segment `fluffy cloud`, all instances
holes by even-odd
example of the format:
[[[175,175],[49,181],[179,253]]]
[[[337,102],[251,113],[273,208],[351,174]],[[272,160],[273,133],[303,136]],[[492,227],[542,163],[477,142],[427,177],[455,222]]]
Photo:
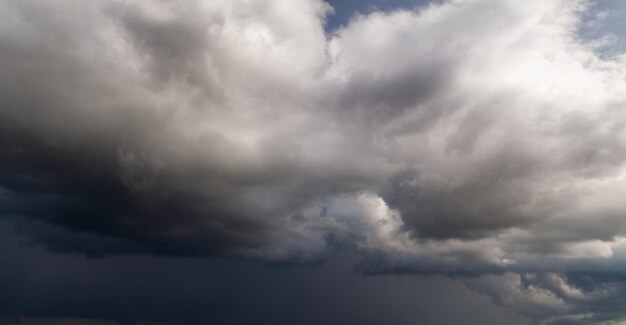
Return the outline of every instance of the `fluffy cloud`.
[[[626,60],[622,55],[608,58],[596,54],[597,43],[578,37],[584,16],[595,9],[589,1],[452,0],[410,11],[378,12],[358,16],[328,35],[323,22],[333,8],[318,0],[277,1],[75,1],[55,2],[30,0],[0,3],[0,138],[3,171],[0,175],[1,214],[18,218],[27,237],[52,249],[98,255],[128,252],[150,252],[159,254],[243,256],[278,262],[316,261],[336,247],[350,247],[364,253],[359,268],[366,272],[437,272],[450,273],[519,272],[496,279],[507,286],[530,272],[584,272],[599,266],[610,271],[623,269],[625,254],[626,136]],[[531,279],[551,286],[527,287],[524,292],[562,312],[578,293],[552,275]],[[518,292],[502,301],[524,304],[525,296]]]

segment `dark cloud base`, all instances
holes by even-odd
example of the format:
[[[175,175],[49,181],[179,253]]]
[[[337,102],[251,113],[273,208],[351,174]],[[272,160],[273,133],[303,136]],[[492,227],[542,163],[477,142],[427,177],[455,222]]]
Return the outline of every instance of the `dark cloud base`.
[[[407,276],[367,277],[350,272],[355,256],[339,254],[323,266],[312,267],[308,266],[276,267],[238,260],[156,257],[144,255],[120,256],[97,259],[86,259],[81,256],[49,253],[17,244],[22,240],[13,234],[10,223],[2,221],[0,259],[13,261],[0,270],[0,314],[6,315],[0,324],[14,324],[10,321],[20,316],[25,319],[22,324],[100,324],[110,324],[100,319],[123,324],[326,324],[347,323],[380,324],[384,323],[405,324],[423,323],[456,324],[460,322],[480,324],[531,324],[528,320],[512,311],[492,304],[487,297],[470,292],[461,282],[441,276]],[[79,319],[89,320],[80,323]]]

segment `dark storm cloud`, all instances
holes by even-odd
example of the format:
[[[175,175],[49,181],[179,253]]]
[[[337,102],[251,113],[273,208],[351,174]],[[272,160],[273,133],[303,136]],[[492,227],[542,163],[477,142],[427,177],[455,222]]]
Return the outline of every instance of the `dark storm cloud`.
[[[0,259],[13,261],[0,269],[0,325],[27,324],[121,324],[136,325],[177,324],[304,324],[349,323],[381,324],[391,322],[395,324],[433,323],[442,324],[503,324],[530,325],[531,321],[509,309],[492,304],[487,297],[469,291],[461,282],[442,276],[415,277],[411,276],[365,277],[348,271],[356,257],[348,255],[334,256],[326,265],[311,267],[272,267],[248,261],[236,260],[158,257],[142,255],[128,256],[121,255],[95,259],[87,259],[74,255],[46,253],[40,250],[18,245],[20,238],[13,234],[8,222],[0,221]]]
[[[155,1],[126,5],[119,3],[73,4],[72,10],[37,2],[4,4],[7,14],[16,15],[5,27],[2,56],[5,83],[3,99],[3,143],[12,150],[6,155],[38,161],[30,170],[20,171],[23,179],[13,179],[14,188],[5,188],[11,212],[49,221],[58,225],[122,241],[137,242],[137,246],[178,254],[210,254],[228,247],[259,246],[272,225],[272,220],[258,220],[255,211],[260,210],[264,215],[279,214],[275,219],[282,218],[303,203],[286,200],[264,208],[258,206],[256,194],[266,194],[265,183],[272,187],[278,168],[268,155],[266,166],[256,166],[251,163],[259,158],[243,151],[239,144],[221,131],[197,129],[199,125],[191,126],[188,135],[182,134],[183,120],[205,118],[229,129],[228,118],[239,119],[236,107],[214,107],[228,92],[210,83],[215,74],[224,73],[209,66],[231,54],[225,40],[218,40],[221,51],[212,51],[204,41],[210,22],[220,31],[220,25],[225,24],[219,8],[204,21],[187,20],[188,16],[201,11],[193,6],[175,5],[171,8]],[[13,207],[32,190],[42,199],[39,207],[35,204]],[[184,88],[169,101],[156,93],[174,91],[179,87]],[[42,174],[55,176],[58,184],[47,184]],[[233,67],[221,81],[223,88],[237,68]],[[76,188],[63,192],[64,183],[72,183]],[[256,123],[256,117],[246,117],[245,123]],[[228,91],[237,91],[236,87],[245,86],[238,82]],[[328,190],[324,184],[312,192]],[[212,90],[221,95],[216,98],[211,97]],[[188,108],[188,100],[199,107]],[[256,16],[243,17],[245,23]],[[41,25],[26,25],[31,20]],[[264,4],[258,10],[270,10]]]
[[[30,242],[55,251],[100,255],[142,253],[182,256],[238,256],[277,262],[316,262],[338,247],[356,249],[364,258],[356,266],[365,273],[509,274],[492,281],[503,286],[526,274],[585,272],[599,265],[611,272],[623,269],[626,261],[626,221],[623,197],[626,193],[626,116],[621,110],[626,104],[623,57],[604,58],[596,53],[597,44],[578,36],[593,3],[586,1],[455,0],[404,10],[359,15],[327,35],[323,24],[332,7],[318,0],[277,1],[140,1],[50,2],[29,0],[0,4],[0,165],[0,212],[19,223],[19,230]],[[560,295],[540,278],[541,295]],[[571,321],[574,314],[562,312],[558,321]],[[534,317],[551,318],[547,312],[530,313]]]

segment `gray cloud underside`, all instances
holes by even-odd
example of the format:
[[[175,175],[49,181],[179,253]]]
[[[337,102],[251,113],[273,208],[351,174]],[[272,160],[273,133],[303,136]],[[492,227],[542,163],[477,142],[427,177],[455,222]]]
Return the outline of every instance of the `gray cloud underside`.
[[[606,16],[586,1],[455,0],[416,9],[360,15],[327,36],[323,21],[333,8],[320,1],[77,1],[56,2],[28,0],[0,2],[0,140],[1,150],[0,205],[3,215],[17,218],[26,237],[53,250],[96,255],[148,252],[157,254],[238,256],[277,262],[315,262],[337,247],[349,247],[364,254],[357,268],[369,273],[407,272],[487,275],[472,280],[485,292],[493,286],[517,289],[501,304],[523,304],[528,295],[544,297],[550,313],[528,307],[528,313],[555,322],[584,322],[593,316],[576,310],[577,300],[562,293],[570,289],[589,299],[607,284],[584,291],[562,274],[598,269],[608,272],[623,270],[626,254],[626,130],[626,57],[596,55],[600,41],[580,39],[578,29]]]

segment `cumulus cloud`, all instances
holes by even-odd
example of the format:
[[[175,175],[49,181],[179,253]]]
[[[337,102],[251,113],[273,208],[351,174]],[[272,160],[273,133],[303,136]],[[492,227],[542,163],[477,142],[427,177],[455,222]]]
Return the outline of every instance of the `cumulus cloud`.
[[[0,137],[1,151],[0,196],[2,215],[19,218],[21,231],[34,242],[55,250],[97,255],[146,252],[175,255],[227,255],[281,262],[312,262],[341,246],[364,253],[358,268],[367,273],[408,272],[440,272],[454,274],[508,273],[490,278],[482,285],[524,289],[499,299],[505,304],[541,303],[571,319],[586,319],[586,313],[565,314],[571,301],[585,298],[558,276],[565,271],[622,270],[625,258],[626,132],[626,57],[597,55],[597,43],[578,34],[594,4],[588,1],[452,0],[415,9],[359,15],[328,35],[323,24],[332,7],[319,0],[213,1],[24,1],[0,3]]]

